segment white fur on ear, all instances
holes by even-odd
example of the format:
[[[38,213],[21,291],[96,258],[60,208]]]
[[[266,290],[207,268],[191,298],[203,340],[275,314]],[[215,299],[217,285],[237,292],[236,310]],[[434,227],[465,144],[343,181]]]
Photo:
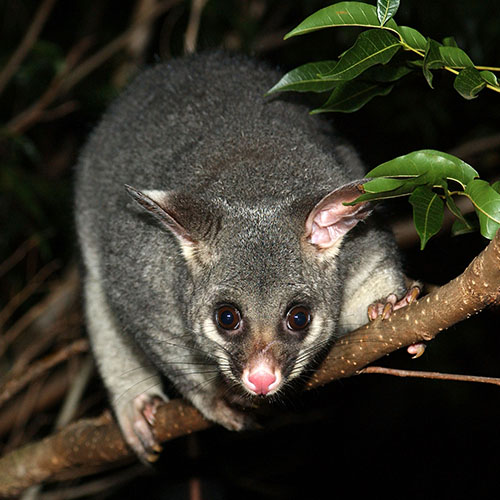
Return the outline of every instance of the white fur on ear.
[[[369,216],[372,210],[367,202],[364,202],[351,206],[343,204],[348,203],[353,201],[363,193],[360,185],[367,180],[363,179],[340,187],[328,194],[313,208],[308,217],[305,225],[306,237],[310,243],[316,246],[320,249],[326,249],[331,248],[337,244],[343,236],[359,222]]]
[[[139,205],[148,211],[178,238],[183,245],[193,246],[196,242],[191,236],[187,229],[176,219],[176,215],[173,207],[169,207],[169,192],[158,190],[146,190],[142,192],[128,185],[125,185],[127,192]]]

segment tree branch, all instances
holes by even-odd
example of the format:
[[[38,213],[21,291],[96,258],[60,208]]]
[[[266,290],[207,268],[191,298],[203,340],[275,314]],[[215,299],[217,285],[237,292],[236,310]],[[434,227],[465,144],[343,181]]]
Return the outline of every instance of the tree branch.
[[[327,357],[308,382],[308,388],[320,386],[333,380],[359,373],[363,367],[384,355],[416,342],[433,339],[439,332],[480,311],[489,305],[500,301],[500,232],[480,255],[475,258],[462,275],[405,308],[398,310],[387,320],[378,319],[349,334],[336,343]],[[79,421],[40,441],[15,450],[0,460],[0,496],[15,495],[30,485],[44,481],[79,477],[92,472],[107,463],[131,459],[132,454],[123,441],[119,429],[108,413],[98,418]],[[173,400],[158,409],[155,431],[160,441],[165,441],[210,427],[212,424],[205,420],[197,410],[183,400]]]
[[[382,374],[401,377],[408,377],[434,379],[452,381],[471,382],[486,383],[500,386],[500,378],[455,374],[438,372],[420,371],[388,368],[379,366],[368,366],[358,371],[357,374]]]
[[[55,0],[44,0],[40,5],[34,17],[32,22],[25,35],[22,41],[0,73],[0,94],[1,94],[16,71],[36,41],[47,19],[55,4]]]

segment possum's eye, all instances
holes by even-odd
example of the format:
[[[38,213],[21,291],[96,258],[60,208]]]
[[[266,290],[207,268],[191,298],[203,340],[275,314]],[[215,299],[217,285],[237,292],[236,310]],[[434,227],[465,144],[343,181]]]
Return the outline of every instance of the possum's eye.
[[[291,308],[288,312],[286,318],[286,324],[289,329],[295,331],[303,330],[308,326],[311,321],[311,315],[309,310],[307,307],[299,305]]]
[[[240,312],[234,306],[230,305],[221,305],[215,312],[215,319],[218,326],[226,330],[236,330],[240,326],[241,318]]]

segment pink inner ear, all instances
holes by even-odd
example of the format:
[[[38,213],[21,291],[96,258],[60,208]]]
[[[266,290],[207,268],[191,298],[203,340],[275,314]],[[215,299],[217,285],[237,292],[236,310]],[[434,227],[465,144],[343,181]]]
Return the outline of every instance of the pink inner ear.
[[[310,242],[321,248],[328,248],[334,245],[338,240],[358,223],[360,219],[355,215],[346,213],[342,215],[342,211],[337,209],[339,204],[335,204],[334,206],[325,208],[319,211],[313,219],[311,229]]]
[[[341,188],[329,194],[318,203],[311,212],[306,222],[306,235],[311,243],[322,249],[332,248],[339,240],[361,220],[367,217],[371,212],[367,203],[362,203],[352,206],[343,205],[344,202],[349,202],[357,198],[360,193],[358,190],[352,190],[354,186],[350,185],[344,188]]]

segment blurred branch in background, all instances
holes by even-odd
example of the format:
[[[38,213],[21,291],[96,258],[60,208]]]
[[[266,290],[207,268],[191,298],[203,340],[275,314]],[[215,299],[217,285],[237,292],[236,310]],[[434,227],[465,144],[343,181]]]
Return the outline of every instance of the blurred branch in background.
[[[61,72],[55,75],[43,95],[27,109],[23,111],[9,121],[6,126],[7,132],[14,135],[23,133],[40,120],[45,110],[58,98],[64,95],[83,79],[98,68],[118,52],[128,46],[136,55],[140,55],[141,43],[143,48],[148,38],[147,34],[153,20],[177,4],[181,0],[166,0],[159,2],[139,2],[139,7],[130,27],[109,43],[94,54],[83,61],[81,59],[90,46],[89,38],[78,41],[68,53]]]
[[[191,0],[191,6],[188,25],[186,31],[184,45],[184,54],[191,54],[195,52],[200,25],[201,15],[204,8],[208,0]]]
[[[36,41],[43,27],[55,4],[56,0],[43,0],[38,9],[22,41],[0,73],[0,94],[1,94],[12,77]]]

